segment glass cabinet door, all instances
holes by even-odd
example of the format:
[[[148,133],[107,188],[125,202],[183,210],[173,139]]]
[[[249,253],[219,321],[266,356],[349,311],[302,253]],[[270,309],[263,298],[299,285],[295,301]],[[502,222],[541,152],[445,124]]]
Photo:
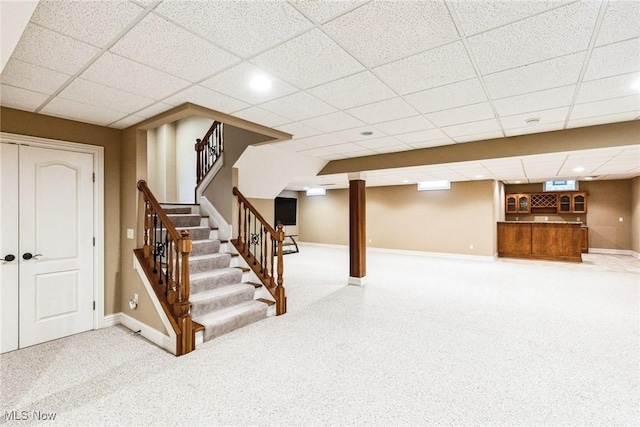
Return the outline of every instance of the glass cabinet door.
[[[519,195],[518,198],[518,213],[529,213],[529,196],[527,195]]]
[[[517,212],[516,205],[516,197],[514,196],[507,196],[506,201],[506,212],[509,213],[515,213]]]
[[[566,195],[561,195],[559,198],[559,212],[566,213],[571,212],[571,199],[570,195],[564,194]]]
[[[585,196],[581,194],[576,194],[574,195],[573,196],[573,212],[578,213],[582,213],[586,212],[586,205]]]

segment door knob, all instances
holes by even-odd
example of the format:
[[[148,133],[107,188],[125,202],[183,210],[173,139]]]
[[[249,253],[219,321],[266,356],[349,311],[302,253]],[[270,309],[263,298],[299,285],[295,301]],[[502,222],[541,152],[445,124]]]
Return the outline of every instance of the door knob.
[[[15,260],[15,256],[11,254],[9,254],[4,257],[4,261],[9,262],[11,262]]]
[[[43,255],[41,254],[32,255],[31,253],[26,253],[21,257],[25,260],[28,260],[38,257]]]

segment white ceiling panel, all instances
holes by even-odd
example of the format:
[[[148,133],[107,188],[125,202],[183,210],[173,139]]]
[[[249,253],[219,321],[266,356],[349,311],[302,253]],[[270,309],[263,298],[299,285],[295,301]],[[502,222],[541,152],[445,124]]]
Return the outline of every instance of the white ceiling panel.
[[[405,99],[422,113],[428,113],[479,103],[487,100],[485,93],[478,79],[471,79],[466,81],[456,83],[420,92],[405,96]]]
[[[632,112],[622,113],[606,115],[595,117],[591,117],[584,119],[570,120],[567,125],[567,128],[583,127],[588,126],[592,126],[609,123],[622,122],[627,121],[636,120],[640,119],[640,113],[636,111]]]
[[[353,74],[364,70],[362,65],[338,46],[335,42],[319,30],[316,29],[276,47],[260,55],[253,60],[255,64],[268,70],[284,80],[298,87],[305,89]]]
[[[142,8],[130,2],[122,0],[98,0],[96,1],[40,1],[31,19],[35,23],[98,47],[104,47],[138,15],[142,12]],[[94,30],[99,27],[99,31]]]
[[[453,43],[396,61],[374,69],[375,73],[387,84],[401,94],[406,94],[469,79],[475,77],[476,73],[461,40]]]
[[[41,110],[43,114],[51,115],[105,126],[123,118],[124,114],[120,112],[111,110],[105,108],[97,107],[70,100],[59,98],[55,98],[50,102]]]
[[[509,97],[573,84],[577,82],[585,57],[585,53],[578,53],[500,72],[484,76],[484,80],[490,96],[494,99]]]
[[[501,117],[501,122],[504,129],[512,129],[530,127],[543,126],[565,121],[570,107],[560,107],[562,108],[551,109],[515,115],[503,117]],[[532,118],[539,119],[539,124],[537,125],[528,126],[527,122],[525,121]]]
[[[82,74],[82,78],[101,84],[158,100],[187,87],[189,82],[119,56],[106,52]]]
[[[330,152],[342,154],[355,152],[363,150],[363,147],[354,143],[342,143],[334,145],[327,146],[323,147]]]
[[[571,119],[573,120],[610,114],[633,112],[640,110],[640,94],[637,94],[629,96],[576,105],[571,114]]]
[[[504,137],[503,131],[493,130],[495,131],[484,132],[480,132],[480,131],[465,135],[454,136],[450,137],[456,142],[459,143],[463,143],[481,140],[495,139]],[[483,126],[478,126],[478,129],[487,128],[491,128],[496,127],[490,124],[490,121],[485,121],[488,122],[482,125]],[[458,129],[457,126],[467,126],[465,125],[457,125],[455,132],[464,132],[469,131],[464,129]]]
[[[290,3],[300,10],[306,16],[315,21],[323,23],[340,15],[354,8],[367,2],[368,0],[351,1],[351,0],[330,1],[307,0],[292,0]]]
[[[414,116],[419,113],[410,105],[401,98],[397,97],[392,99],[382,101],[348,110],[348,113],[351,114],[366,123],[373,124],[383,122]]]
[[[112,126],[119,129],[124,129],[134,125],[142,121],[144,121],[145,118],[138,116],[132,115],[117,121],[111,124],[111,126]]]
[[[250,105],[243,102],[214,91],[196,85],[192,86],[169,97],[164,100],[165,103],[172,104],[176,106],[184,103],[189,102],[218,111],[229,114],[241,110],[246,109]]]
[[[312,28],[311,22],[286,2],[263,2],[244,0],[216,2],[214,8],[210,2],[188,2],[186,8],[184,2],[178,1],[163,1],[154,11],[170,19],[199,34],[239,56],[246,58],[284,41],[306,29]]]
[[[417,149],[428,148],[455,144],[456,142],[447,137],[447,139],[442,139],[426,141],[417,142],[408,144]]]
[[[2,84],[0,90],[0,103],[5,107],[15,108],[17,109],[29,111],[34,111],[47,100],[49,96],[38,92],[33,91]]]
[[[450,0],[455,10],[465,35],[468,36],[494,28],[544,12],[550,9],[562,6],[575,0],[556,1],[538,0],[502,1],[480,1],[458,0]]]
[[[377,154],[375,151],[371,150],[363,150],[359,151],[346,153],[343,153],[344,156],[348,158],[354,158],[366,156],[369,156]]]
[[[35,65],[26,63],[16,59],[11,59],[6,65],[0,77],[1,83],[41,93],[52,94],[64,83],[71,77],[70,75],[54,71]]]
[[[600,78],[640,71],[640,38],[636,38],[630,40],[600,47],[594,49],[583,80],[592,80]]]
[[[499,99],[494,101],[494,105],[498,113],[502,116],[512,115],[529,112],[556,108],[570,105],[576,88],[576,85],[571,85],[511,97]]]
[[[606,12],[597,39],[596,46],[599,46],[612,43],[635,37],[640,37],[640,2],[632,0],[608,1]]]
[[[391,146],[385,147],[380,147],[373,150],[377,152],[378,153],[391,153],[395,152],[408,151],[414,149],[412,146],[404,144],[400,144],[398,145]]]
[[[469,38],[470,45],[481,71],[485,73],[492,73],[586,50],[593,32],[593,26],[599,11],[600,3],[591,1],[578,2],[537,15]]]
[[[156,15],[150,14],[116,43],[110,50],[125,57],[135,60],[173,75],[194,82],[198,81],[239,61],[239,58],[223,50]]]
[[[322,116],[319,116],[299,122],[303,125],[318,129],[324,132],[338,131],[355,128],[364,125],[363,122],[343,112],[339,111]]]
[[[250,108],[243,110],[235,112],[234,116],[265,126],[272,127],[279,126],[284,124],[290,122],[290,119],[281,116],[272,112],[263,109],[259,107],[250,107]]]
[[[376,128],[388,134],[400,134],[425,130],[434,128],[434,126],[428,119],[421,115],[375,124]]]
[[[335,38],[344,48],[370,68],[422,51],[445,44],[458,38],[458,33],[445,5],[444,2],[424,1],[407,1],[397,2],[373,1],[341,16],[324,25],[323,28]],[[380,25],[380,17],[384,17],[384,25]]]
[[[369,139],[377,138],[383,136],[387,136],[387,133],[380,130],[378,128],[371,125],[368,125],[360,127],[331,133],[332,135],[345,141],[352,142]],[[371,132],[371,134],[367,133]]]
[[[302,138],[317,135],[323,132],[322,131],[303,125],[299,123],[290,123],[283,125],[277,126],[276,129],[290,134],[295,138]]]
[[[355,143],[362,147],[368,149],[373,149],[373,150],[381,148],[395,146],[403,144],[398,140],[392,137],[386,136],[378,138],[371,139],[358,141]]]
[[[154,101],[151,99],[101,85],[96,83],[81,79],[74,79],[58,96],[62,98],[84,103],[94,106],[130,114],[143,108]],[[115,98],[119,102],[114,102]]]
[[[495,118],[495,115],[491,107],[488,102],[486,102],[477,104],[441,111],[435,113],[427,114],[427,118],[437,126],[441,127],[446,126]]]
[[[509,137],[528,134],[532,134],[546,132],[555,131],[560,130],[564,128],[564,121],[559,122],[529,126],[516,127],[505,129],[505,136]]]
[[[311,148],[320,148],[328,146],[332,146],[343,143],[343,140],[332,135],[323,134],[321,135],[314,136],[298,139],[297,141],[301,143],[306,147]]]
[[[429,130],[407,133],[396,135],[396,138],[402,142],[414,145],[414,144],[429,141],[435,141],[433,140],[442,141],[450,141],[449,137],[443,132],[439,129],[431,129]]]
[[[33,24],[29,24],[14,51],[12,57],[32,64],[36,64],[49,69],[72,75],[76,73],[95,55],[100,51],[96,48],[87,44],[44,28]]]
[[[144,117],[145,119],[165,112],[169,110],[174,107],[168,103],[159,102],[144,108],[136,113],[137,117],[138,116]]]
[[[320,156],[321,159],[328,160],[328,161],[344,159],[347,158],[347,157],[341,154],[333,154],[329,155],[326,155]]]
[[[295,121],[305,120],[309,118],[326,114],[337,111],[336,109],[316,98],[304,92],[297,93],[262,104],[261,107],[267,110],[281,115]]]
[[[296,92],[298,90],[290,85],[249,63],[245,62],[229,69],[221,73],[202,82],[201,85],[238,99],[248,103],[258,104]],[[270,88],[263,90],[257,90],[251,87],[250,83],[256,78],[266,79],[271,84]]]
[[[617,76],[584,82],[581,84],[576,102],[578,104],[607,99],[621,97],[638,93],[639,89],[634,85],[638,85],[640,81],[640,73],[630,73]]]
[[[366,71],[331,82],[308,90],[309,93],[334,106],[341,109],[346,109],[391,98],[396,96],[394,92],[370,72]]]

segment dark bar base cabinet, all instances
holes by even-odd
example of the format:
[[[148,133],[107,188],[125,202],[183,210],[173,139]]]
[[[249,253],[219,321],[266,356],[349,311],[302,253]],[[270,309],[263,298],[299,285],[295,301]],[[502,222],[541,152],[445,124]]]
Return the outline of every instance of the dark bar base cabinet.
[[[581,223],[577,222],[498,222],[498,256],[503,257],[509,257],[577,262],[582,262],[583,234]]]

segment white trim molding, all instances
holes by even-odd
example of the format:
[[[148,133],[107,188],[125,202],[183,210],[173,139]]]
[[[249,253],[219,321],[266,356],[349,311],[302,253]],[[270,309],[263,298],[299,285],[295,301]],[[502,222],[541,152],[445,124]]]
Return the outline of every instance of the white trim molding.
[[[141,336],[142,336],[151,342],[168,351],[175,355],[175,350],[176,342],[175,338],[172,338],[130,316],[125,313],[119,313],[120,323],[121,324],[134,332],[139,332]]]
[[[218,236],[220,239],[227,240],[231,239],[232,233],[231,225],[227,223],[225,219],[205,196],[200,196],[196,202],[199,203],[201,210],[208,215],[214,224],[209,224],[218,227]]]
[[[589,247],[589,253],[597,254],[620,255],[633,256],[640,259],[640,254],[631,250],[616,249],[598,248],[593,248]]]
[[[120,312],[118,313],[117,313],[106,315],[104,317],[102,325],[103,328],[114,326],[121,324],[121,317],[122,313]]]
[[[368,281],[366,276],[362,277],[356,277],[350,276],[348,280],[348,285],[358,286],[362,286],[366,285],[367,281]]]
[[[22,144],[37,147],[91,154],[93,156],[95,179],[95,187],[93,205],[94,222],[93,226],[95,241],[93,263],[94,267],[93,278],[93,298],[95,302],[95,307],[93,319],[93,329],[99,329],[103,327],[104,319],[104,246],[104,147],[99,146],[31,136],[0,132],[0,142]]]

